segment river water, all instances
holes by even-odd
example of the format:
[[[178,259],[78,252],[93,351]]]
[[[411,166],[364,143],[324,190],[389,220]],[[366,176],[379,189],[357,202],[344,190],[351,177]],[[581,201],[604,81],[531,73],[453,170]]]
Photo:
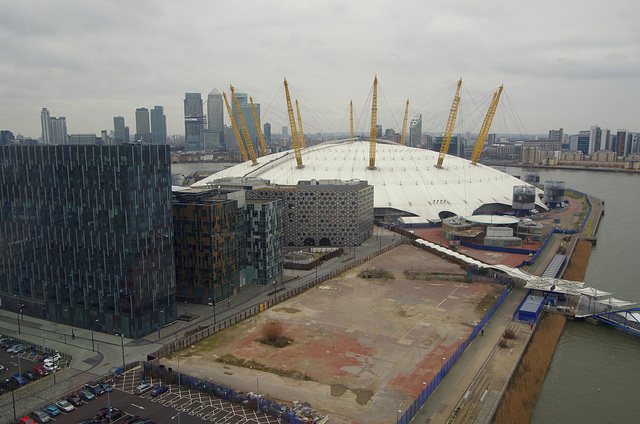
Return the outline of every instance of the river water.
[[[568,321],[557,346],[531,420],[532,424],[561,423],[611,423],[640,421],[640,338],[628,335],[607,325],[596,326],[582,321]],[[640,217],[640,176],[636,175],[588,171],[540,170],[541,181],[564,181],[567,188],[572,188],[605,200],[605,213],[597,232],[598,243],[592,250],[585,277],[586,285],[614,293],[616,298],[640,303],[639,265]],[[172,173],[186,175],[199,170],[218,171],[229,164],[172,164]],[[523,175],[522,169],[508,168],[507,173]]]
[[[597,326],[581,321],[568,321],[557,346],[531,420],[533,424],[560,423],[605,423],[636,422],[640,421],[640,338],[628,335],[605,324]],[[597,233],[597,245],[592,250],[585,277],[585,285],[615,293],[614,297],[625,300],[640,302],[639,267],[637,263],[640,237],[640,176],[614,173],[587,171],[556,171],[540,170],[541,181],[565,181],[565,187],[575,189],[605,200],[605,213]],[[508,169],[508,173],[518,173],[517,169]]]

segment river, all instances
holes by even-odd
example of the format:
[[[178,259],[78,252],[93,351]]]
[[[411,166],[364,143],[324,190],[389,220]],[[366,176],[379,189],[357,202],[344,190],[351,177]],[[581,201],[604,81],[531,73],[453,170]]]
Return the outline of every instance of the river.
[[[532,424],[555,423],[594,423],[637,422],[640,418],[640,338],[632,336],[604,324],[597,326],[581,321],[568,321],[557,346],[531,420]],[[597,233],[597,245],[592,250],[585,277],[586,285],[612,292],[616,298],[640,303],[640,286],[638,282],[638,241],[640,237],[640,175],[586,171],[540,170],[541,183],[548,180],[565,181],[565,186],[590,194],[605,201],[605,213]],[[506,171],[517,175],[518,170],[511,168]]]

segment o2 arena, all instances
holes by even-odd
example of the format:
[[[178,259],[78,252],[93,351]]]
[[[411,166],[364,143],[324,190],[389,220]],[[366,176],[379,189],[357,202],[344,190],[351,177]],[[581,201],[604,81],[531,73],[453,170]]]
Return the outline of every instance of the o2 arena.
[[[374,212],[377,219],[391,220],[401,216],[418,217],[434,223],[453,215],[464,216],[510,210],[512,203],[514,186],[524,186],[528,184],[501,171],[451,155],[446,155],[443,166],[437,167],[439,152],[416,148],[394,143],[379,142],[375,144],[375,167],[370,166],[371,145],[369,140],[350,139],[325,143],[300,149],[302,167],[298,163],[294,149],[256,158],[255,163],[250,160],[217,173],[192,185],[198,187],[214,185],[215,180],[223,178],[261,178],[278,185],[295,185],[302,180],[365,180],[374,187]],[[536,209],[547,209],[538,196],[535,196]]]

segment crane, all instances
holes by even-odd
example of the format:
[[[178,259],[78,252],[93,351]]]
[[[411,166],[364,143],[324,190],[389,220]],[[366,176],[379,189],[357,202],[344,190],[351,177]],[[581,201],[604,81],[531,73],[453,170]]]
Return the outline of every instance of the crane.
[[[291,129],[294,150],[297,164],[297,168],[301,168],[304,166],[302,162],[302,157],[299,142],[297,129],[294,116],[287,83],[286,79],[285,77],[284,82],[288,112]]]
[[[460,100],[459,92],[461,87],[462,79],[460,78],[458,82],[456,91],[447,124],[442,142],[440,151],[438,159],[436,166],[438,168],[442,168],[442,164],[444,160],[445,156],[448,152],[452,135],[454,128],[457,115],[458,108]]]
[[[241,154],[243,161],[247,161],[248,157],[245,149],[244,144],[236,123],[230,106],[225,93],[223,92],[223,96],[230,119],[235,135]]]
[[[403,124],[401,138],[401,144],[405,146],[406,133],[406,129],[408,117],[409,100],[407,100],[406,105],[405,111]]]
[[[232,85],[230,85],[230,89],[232,94],[233,101],[238,114],[238,119],[240,124],[250,157],[254,166],[258,164],[256,157],[248,131],[246,125],[244,118]]]
[[[296,107],[298,120],[299,130],[299,136],[301,148],[305,148],[306,144],[304,136],[302,122],[299,108],[297,98],[296,100]]]
[[[501,85],[498,91],[495,92],[482,126],[472,154],[471,161],[473,165],[477,165],[484,146],[485,141],[489,131],[503,88],[503,85]]]
[[[354,140],[354,130],[353,111],[353,105],[351,100],[350,103],[350,139]]]
[[[376,138],[377,132],[377,74],[374,79],[374,84],[372,106],[372,108],[370,138],[369,165],[368,169],[375,169]]]
[[[257,131],[258,133],[260,143],[262,150],[263,156],[267,155],[267,148],[265,143],[263,134],[261,130],[259,119],[253,102],[252,97],[250,97],[250,100],[253,112],[255,122]]]

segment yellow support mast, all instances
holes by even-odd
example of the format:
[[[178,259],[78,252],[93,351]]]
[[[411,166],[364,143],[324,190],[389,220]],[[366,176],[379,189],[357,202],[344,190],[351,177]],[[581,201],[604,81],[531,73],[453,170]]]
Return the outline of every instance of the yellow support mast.
[[[253,165],[257,165],[257,161],[254,149],[253,148],[251,139],[247,129],[245,121],[232,85],[230,85],[230,89],[232,94],[233,101],[238,114],[238,118],[249,154],[252,161]]]
[[[375,76],[374,81],[374,85],[372,105],[371,125],[370,136],[370,144],[369,165],[368,169],[375,169],[376,140],[377,132],[377,76]]]
[[[406,129],[408,118],[409,99],[408,101],[407,99],[406,105],[403,123],[401,138],[401,144],[405,146],[406,134]]]
[[[261,130],[259,119],[253,102],[252,97],[250,97],[250,100],[252,108],[256,127],[258,134],[263,156],[267,156],[267,148],[265,143],[263,134]]]
[[[354,140],[353,139],[355,138],[354,133],[354,129],[353,112],[353,108],[352,101],[350,101],[350,139]]]
[[[235,135],[241,154],[243,161],[247,161],[248,157],[245,149],[244,144],[233,115],[232,110],[229,103],[225,93],[223,92],[223,96],[230,119]]]
[[[295,119],[293,114],[293,110],[291,102],[288,88],[288,84],[285,77],[284,82],[288,112],[293,144],[297,165],[298,168],[302,168],[304,166],[302,162],[302,157],[299,142],[297,129]]]
[[[472,154],[471,161],[473,165],[477,165],[477,161],[478,162],[483,149],[486,138],[490,129],[491,124],[503,89],[503,85],[501,85],[498,91],[494,95],[488,111],[486,115],[477,140]]]
[[[461,87],[462,79],[458,81],[457,87],[447,124],[442,142],[440,151],[438,159],[436,166],[438,168],[442,168],[442,164],[444,160],[445,156],[448,152],[452,135],[454,128],[457,115],[458,108],[460,100],[459,92]]]
[[[296,106],[297,114],[299,129],[299,136],[301,148],[305,148],[306,144],[303,131],[303,127],[299,108],[297,98],[296,100]]]

